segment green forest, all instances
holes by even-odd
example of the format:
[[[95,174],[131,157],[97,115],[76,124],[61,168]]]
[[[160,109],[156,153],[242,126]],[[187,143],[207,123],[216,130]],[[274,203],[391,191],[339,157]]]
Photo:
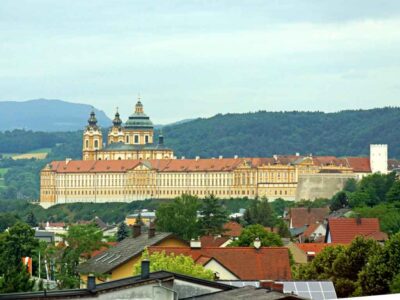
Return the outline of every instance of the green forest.
[[[346,156],[353,156],[368,155],[370,143],[389,143],[389,157],[400,158],[400,148],[397,142],[400,138],[400,132],[396,129],[400,121],[400,108],[392,108],[388,107],[380,109],[345,111],[334,113],[312,112],[268,112],[262,111],[254,113],[217,115],[206,119],[199,119],[163,127],[166,145],[172,148],[177,156],[194,157],[198,155],[202,157],[209,157],[222,155],[226,157],[241,156],[271,156],[275,154],[293,154],[297,152],[304,154]],[[39,172],[45,164],[53,160],[63,160],[67,157],[78,160],[81,156],[82,131],[66,132],[35,132],[22,130],[0,132],[0,199],[19,199],[34,200],[38,199],[39,189]],[[28,159],[14,160],[8,158],[3,154],[10,153],[24,153],[42,148],[50,148],[50,154],[43,160]],[[107,134],[107,128],[103,128],[103,135]]]

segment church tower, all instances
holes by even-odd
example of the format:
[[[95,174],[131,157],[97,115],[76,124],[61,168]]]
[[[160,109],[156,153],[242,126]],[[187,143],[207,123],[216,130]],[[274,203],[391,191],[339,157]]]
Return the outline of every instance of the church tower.
[[[97,152],[102,149],[103,139],[101,129],[97,124],[97,120],[94,111],[92,111],[88,120],[88,124],[85,129],[83,135],[83,160],[97,160]]]
[[[124,141],[124,134],[122,126],[122,120],[120,119],[120,115],[117,108],[114,119],[113,120],[113,125],[110,129],[108,135],[108,144],[116,143],[121,142],[123,143]]]

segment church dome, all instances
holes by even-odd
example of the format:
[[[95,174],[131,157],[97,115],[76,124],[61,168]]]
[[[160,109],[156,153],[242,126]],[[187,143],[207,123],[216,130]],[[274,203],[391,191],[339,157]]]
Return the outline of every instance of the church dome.
[[[131,115],[130,115],[128,119],[125,123],[124,127],[128,129],[153,129],[153,124],[148,116],[144,113],[143,106],[140,100],[139,99],[135,106],[135,112]]]

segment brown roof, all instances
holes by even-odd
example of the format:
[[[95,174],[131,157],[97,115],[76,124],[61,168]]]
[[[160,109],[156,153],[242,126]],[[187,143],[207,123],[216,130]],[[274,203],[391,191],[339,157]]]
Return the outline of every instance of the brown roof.
[[[309,252],[314,252],[315,254],[316,255],[329,246],[335,246],[340,245],[342,244],[328,243],[295,243],[296,248],[297,247],[305,253],[307,254]]]
[[[362,236],[371,238],[380,241],[386,240],[388,238],[386,233],[381,232],[378,218],[363,218],[359,219],[355,218],[339,218],[337,219],[329,219],[328,222],[327,233],[330,232],[331,242],[334,243],[350,243],[357,236]]]
[[[230,222],[225,223],[223,227],[224,231],[223,235],[226,236],[233,237],[239,237],[243,229],[242,225],[239,224],[239,223],[232,221],[228,221]]]
[[[219,247],[221,246],[229,240],[229,238],[224,236],[220,237],[214,236],[207,235],[209,236],[204,236],[200,237],[200,239],[202,247]]]
[[[370,159],[367,157],[347,157],[346,160],[350,168],[352,168],[354,172],[370,173],[371,172]]]
[[[306,208],[302,207],[300,208],[291,208],[289,214],[291,220],[291,224],[292,228],[296,228],[301,227],[305,225],[311,225],[317,223],[322,223],[329,214],[329,209],[328,207],[324,208]]]
[[[152,246],[148,248],[149,253],[160,252],[164,251],[168,255],[170,254],[191,256],[195,262],[203,265],[212,259],[217,261],[232,273],[242,280],[262,280],[266,279],[273,280],[291,280],[291,271],[289,261],[288,249],[284,247],[262,247],[258,250],[252,247],[228,247],[224,248],[214,247],[195,249],[188,247],[162,247]]]

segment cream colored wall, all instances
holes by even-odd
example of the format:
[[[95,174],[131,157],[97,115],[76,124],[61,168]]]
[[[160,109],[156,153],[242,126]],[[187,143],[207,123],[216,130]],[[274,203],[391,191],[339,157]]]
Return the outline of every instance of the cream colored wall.
[[[213,259],[211,259],[208,263],[204,265],[205,268],[214,272],[215,273],[217,273],[219,277],[219,280],[237,280],[241,279],[239,278],[232,273],[215,260]]]

